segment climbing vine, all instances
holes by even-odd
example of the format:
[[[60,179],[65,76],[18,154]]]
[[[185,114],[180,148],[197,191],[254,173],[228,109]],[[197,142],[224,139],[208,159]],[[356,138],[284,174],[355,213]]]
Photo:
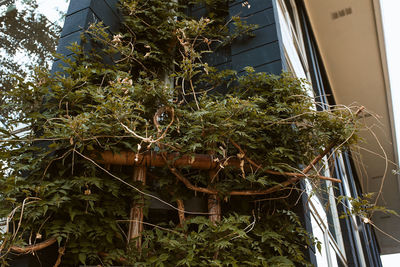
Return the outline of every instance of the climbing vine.
[[[218,54],[237,38],[251,38],[255,25],[248,25],[235,18],[227,20],[226,1],[207,1],[209,17],[197,19],[187,16],[187,11],[193,3],[155,0],[144,1],[124,0],[120,5],[124,23],[121,33],[112,36],[102,24],[92,25],[83,37],[85,42],[83,46],[72,45],[73,58],[60,57],[64,63],[63,72],[52,74],[39,68],[32,78],[17,77],[18,82],[10,93],[9,107],[18,112],[7,118],[9,128],[1,128],[2,139],[1,143],[0,216],[6,218],[7,231],[0,234],[0,258],[5,262],[13,253],[33,253],[46,247],[58,256],[56,265],[98,264],[111,265],[115,263],[140,266],[282,266],[309,265],[304,254],[306,248],[316,242],[302,227],[298,216],[292,211],[299,196],[297,184],[303,179],[324,179],[338,182],[336,178],[322,176],[314,167],[330,150],[356,141],[358,111],[343,106],[317,112],[315,101],[308,93],[309,84],[286,73],[279,76],[256,72],[249,66],[240,74],[231,70],[219,70],[208,65],[206,59],[211,53]],[[184,205],[194,199],[203,201],[209,209],[191,210]],[[153,207],[157,203],[164,205],[163,216],[158,215]],[[271,196],[271,200],[262,200],[266,195]]]

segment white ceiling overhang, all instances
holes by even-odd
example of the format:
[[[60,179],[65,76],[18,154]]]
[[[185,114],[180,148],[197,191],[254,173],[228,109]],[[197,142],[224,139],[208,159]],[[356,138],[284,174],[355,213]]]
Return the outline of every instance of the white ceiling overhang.
[[[351,105],[355,103],[364,106],[371,112],[379,116],[378,120],[373,116],[365,115],[364,120],[370,129],[360,133],[364,140],[360,145],[361,149],[354,153],[357,172],[364,192],[378,192],[383,181],[382,194],[379,204],[396,211],[400,214],[400,200],[398,176],[393,174],[392,170],[396,169],[395,165],[398,161],[393,119],[393,114],[387,67],[380,7],[379,0],[304,0],[306,8],[328,78],[337,104]],[[400,243],[392,238],[400,239],[400,217],[379,213],[375,213],[372,220],[379,229],[375,230],[377,235],[382,254],[400,253]]]

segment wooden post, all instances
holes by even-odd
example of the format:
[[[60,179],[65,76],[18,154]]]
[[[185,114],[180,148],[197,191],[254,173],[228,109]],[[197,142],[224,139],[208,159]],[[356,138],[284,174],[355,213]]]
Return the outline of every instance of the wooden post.
[[[135,201],[132,206],[130,214],[130,219],[128,237],[128,243],[133,239],[137,237],[136,246],[140,251],[141,247],[141,234],[143,230],[143,215],[144,199],[141,195],[140,199]],[[134,166],[133,181],[140,181],[144,185],[146,182],[146,167],[142,166]]]
[[[210,213],[209,218],[212,223],[212,224],[217,225],[221,220],[221,207],[220,200],[217,194],[210,194],[208,197],[208,212]],[[212,184],[214,180],[218,180],[218,171],[215,169],[211,169],[209,172],[209,183]],[[218,248],[214,254],[213,259],[216,260],[218,259],[219,252]]]
[[[183,200],[179,199],[177,199],[176,202],[177,202],[177,206],[179,210],[178,213],[180,224],[182,227],[185,220],[185,214],[184,209],[185,209]]]
[[[210,213],[209,218],[213,224],[217,224],[216,223],[221,221],[221,209],[220,200],[217,194],[210,194],[208,197],[208,212]],[[213,180],[214,180],[218,178],[218,174],[216,170],[214,169],[209,171],[209,180],[211,184]]]

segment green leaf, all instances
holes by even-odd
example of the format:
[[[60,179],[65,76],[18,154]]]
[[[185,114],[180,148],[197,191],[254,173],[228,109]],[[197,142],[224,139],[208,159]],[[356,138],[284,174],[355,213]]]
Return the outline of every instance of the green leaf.
[[[85,253],[79,253],[78,257],[80,262],[83,264],[87,263],[86,262],[86,259],[87,257]]]

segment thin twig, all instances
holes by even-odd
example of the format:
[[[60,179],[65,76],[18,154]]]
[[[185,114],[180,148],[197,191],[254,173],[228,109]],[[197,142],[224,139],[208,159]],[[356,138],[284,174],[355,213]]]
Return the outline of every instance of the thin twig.
[[[250,224],[244,229],[242,230],[245,231],[245,235],[246,234],[253,230],[256,223],[256,217],[253,209],[252,213],[253,217],[253,222]],[[235,240],[234,239],[242,237],[244,235],[239,235],[237,236],[232,238],[231,240]]]
[[[28,204],[30,204],[34,202],[36,202],[36,200],[40,200],[40,198],[33,197],[29,197],[24,199],[22,204],[21,207],[21,212],[20,217],[17,228],[15,231],[12,239],[14,240],[17,234],[22,223],[23,215],[25,206]],[[28,203],[25,202],[30,199],[35,199],[35,201],[32,201]]]
[[[371,221],[370,222],[370,219],[368,223],[375,228],[380,232],[393,240],[399,243],[400,243],[400,240],[387,233],[378,227]]]
[[[376,197],[374,205],[376,206],[380,196],[381,196],[383,189],[384,183],[386,179],[387,175],[388,167],[388,157],[386,152],[378,138],[375,133],[371,130],[370,131],[370,132],[374,137],[379,146],[382,151],[384,155],[385,161],[385,166],[384,173],[382,177],[382,179],[379,190]]]

